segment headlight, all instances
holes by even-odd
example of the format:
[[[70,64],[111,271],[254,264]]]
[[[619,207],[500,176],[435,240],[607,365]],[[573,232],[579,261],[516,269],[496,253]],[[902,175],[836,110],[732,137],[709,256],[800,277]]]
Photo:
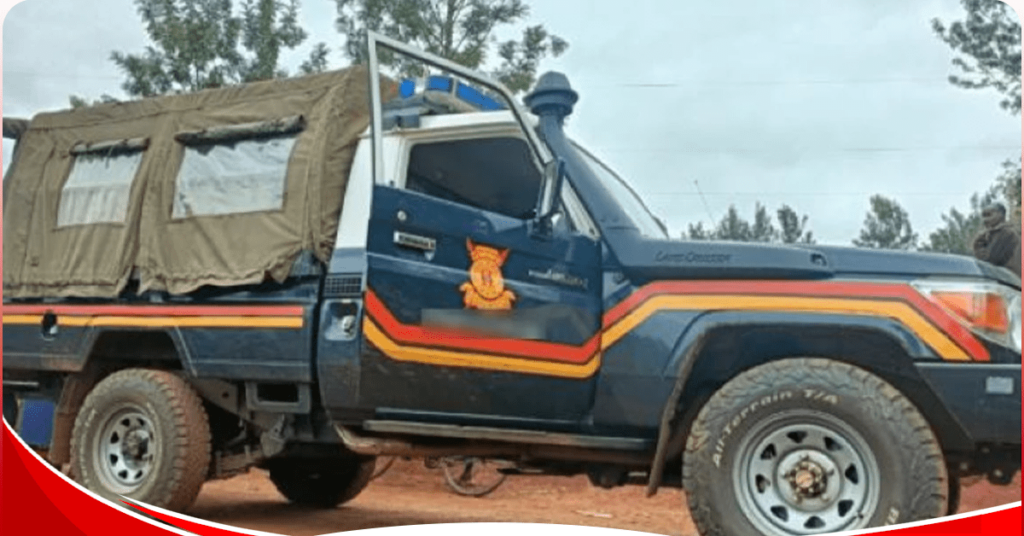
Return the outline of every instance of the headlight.
[[[993,282],[945,281],[921,280],[913,283],[914,287],[925,296],[942,307],[975,333],[992,341],[1020,352],[1022,347],[1021,332],[1021,293],[1009,287]]]

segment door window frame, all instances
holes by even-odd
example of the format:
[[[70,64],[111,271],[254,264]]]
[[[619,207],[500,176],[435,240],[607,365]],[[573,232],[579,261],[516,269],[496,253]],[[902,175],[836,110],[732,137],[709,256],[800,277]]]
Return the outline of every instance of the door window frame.
[[[497,138],[516,138],[528,146],[528,142],[516,124],[506,125],[467,125],[463,128],[427,129],[415,131],[405,131],[398,135],[385,136],[383,143],[385,155],[394,156],[388,160],[395,162],[397,169],[390,170],[380,180],[383,185],[406,191],[407,174],[413,148],[418,145]],[[570,181],[566,180],[562,184],[563,189],[559,194],[561,204],[565,208],[561,214],[569,220],[576,233],[596,241],[600,239],[600,233],[596,224],[576,192]],[[460,205],[499,214],[479,207],[459,203]],[[502,215],[525,223],[530,220]],[[537,197],[538,202],[543,192],[538,188]],[[433,199],[439,199],[427,194],[418,194],[427,196]],[[543,171],[538,168],[537,172],[542,175]]]

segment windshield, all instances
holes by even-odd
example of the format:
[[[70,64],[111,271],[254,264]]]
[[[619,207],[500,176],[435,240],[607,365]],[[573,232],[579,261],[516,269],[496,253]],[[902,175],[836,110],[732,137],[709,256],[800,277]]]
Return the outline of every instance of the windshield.
[[[667,230],[658,218],[653,215],[633,189],[613,171],[584,149],[574,143],[573,145],[584,161],[603,184],[606,189],[621,206],[626,214],[640,231],[643,236],[651,238],[668,238]]]

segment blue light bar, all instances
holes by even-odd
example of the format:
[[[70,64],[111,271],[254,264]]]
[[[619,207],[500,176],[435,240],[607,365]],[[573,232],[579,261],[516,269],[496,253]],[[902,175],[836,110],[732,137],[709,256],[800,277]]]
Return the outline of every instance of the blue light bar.
[[[410,98],[415,94],[416,90],[416,84],[414,80],[409,79],[405,79],[400,83],[399,90],[399,94],[401,98]]]
[[[504,104],[473,87],[446,76],[435,76],[422,80],[405,79],[400,82],[399,89],[399,97],[405,99],[412,98],[418,93],[425,91],[441,92],[452,95],[481,111],[496,111],[509,109]]]
[[[452,92],[453,79],[441,76],[432,76],[427,80],[426,90],[431,91],[438,91],[448,93]]]
[[[487,96],[481,92],[461,82],[457,84],[455,95],[462,100],[471,104],[484,111],[504,110],[506,107],[496,100]]]

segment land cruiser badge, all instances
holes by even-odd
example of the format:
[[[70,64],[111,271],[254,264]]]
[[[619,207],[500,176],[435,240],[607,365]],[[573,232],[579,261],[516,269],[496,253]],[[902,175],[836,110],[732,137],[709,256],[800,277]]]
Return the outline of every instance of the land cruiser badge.
[[[465,308],[487,310],[510,310],[516,297],[512,291],[505,289],[501,268],[510,252],[472,243],[471,239],[467,239],[467,247],[472,263],[469,269],[470,280],[462,284],[460,288],[464,295]]]

